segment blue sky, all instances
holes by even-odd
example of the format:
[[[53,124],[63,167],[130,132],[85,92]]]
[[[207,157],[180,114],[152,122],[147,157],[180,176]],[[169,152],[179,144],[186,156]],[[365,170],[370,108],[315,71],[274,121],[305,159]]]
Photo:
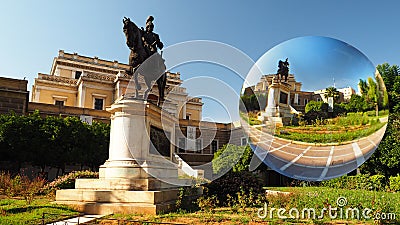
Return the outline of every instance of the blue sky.
[[[166,47],[185,41],[196,40],[211,40],[228,44],[238,49],[255,61],[276,45],[292,38],[312,35],[332,37],[348,43],[358,49],[370,59],[374,66],[387,62],[391,64],[400,64],[400,51],[398,15],[400,1],[367,1],[355,0],[319,1],[315,0],[295,1],[278,0],[274,1],[131,1],[44,1],[40,0],[32,1],[8,1],[2,2],[0,17],[0,76],[18,78],[28,77],[30,87],[39,72],[48,74],[53,59],[57,54],[59,49],[84,55],[123,62],[127,62],[129,51],[126,46],[122,29],[122,17],[128,16],[139,25],[143,26],[148,15],[154,15],[155,30],[160,36]],[[199,76],[214,77],[225,82],[239,94],[243,81],[230,70],[214,64],[193,63],[176,67],[173,71],[182,73],[182,78],[187,80]],[[234,104],[235,98],[233,97],[220,104],[216,101],[204,106],[204,116],[217,121],[228,121],[232,119],[226,117],[226,113],[220,113],[224,107],[218,105]],[[214,88],[214,99],[226,98],[227,93]],[[204,90],[209,86],[202,86]]]
[[[360,78],[366,81],[368,77],[374,77],[375,71],[375,67],[365,55],[351,45],[336,39],[319,36],[305,36],[295,38],[284,42],[274,47],[262,56],[256,63],[264,74],[275,74],[277,70],[278,61],[288,58],[290,73],[295,75],[296,81],[302,82],[302,90],[307,91],[313,91],[323,89],[333,85],[337,88],[342,88],[350,86],[357,91]],[[252,77],[255,84],[260,78]]]

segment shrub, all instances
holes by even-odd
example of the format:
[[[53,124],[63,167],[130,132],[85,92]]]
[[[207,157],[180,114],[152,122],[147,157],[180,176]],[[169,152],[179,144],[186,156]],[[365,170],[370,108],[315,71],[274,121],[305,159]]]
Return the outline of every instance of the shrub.
[[[376,112],[374,111],[368,111],[364,113],[366,115],[372,117],[376,115]]]
[[[385,176],[383,175],[381,175],[377,174],[379,175],[374,175],[369,177],[368,181],[367,186],[368,189],[384,191],[385,189],[386,183]]]
[[[212,162],[213,170],[214,173],[217,174],[223,173],[232,169],[235,172],[248,171],[251,159],[253,155],[253,151],[251,149],[249,145],[245,146],[238,146],[230,144],[226,144],[220,149],[214,153],[214,158]]]
[[[307,124],[312,124],[316,122],[317,120],[321,120],[321,121],[327,118],[328,118],[328,116],[327,112],[319,111],[310,110],[312,111],[308,111],[304,116],[304,120],[307,121]]]
[[[197,201],[199,208],[203,211],[209,212],[213,212],[215,208],[219,205],[219,199],[218,201],[217,196],[213,195],[208,197],[202,196],[201,197],[197,199]]]
[[[7,173],[3,171],[1,171],[0,174],[0,194],[5,194],[6,190],[11,184],[12,177],[11,177],[10,173]]]
[[[398,174],[397,176],[393,176],[389,178],[389,184],[390,190],[395,191],[400,191],[400,175]]]
[[[238,193],[243,196],[244,195],[250,195],[251,192],[256,195],[262,192],[262,183],[258,176],[248,171],[234,172],[230,171],[230,172],[208,184],[205,185],[205,191],[204,196],[207,197],[216,196],[221,206],[228,206],[228,196],[231,196],[229,200],[232,201],[238,201]]]
[[[353,176],[344,176],[337,178],[321,182],[321,186],[329,187],[333,188],[342,189],[348,189],[369,190],[384,191],[385,189],[386,183],[385,176],[383,175],[374,175],[372,176],[360,174],[359,175]]]
[[[175,203],[175,205],[178,210],[185,211],[196,211],[199,209],[198,206],[198,199],[202,194],[202,187],[195,185],[193,186],[187,186],[179,188],[178,197],[178,198]]]
[[[328,110],[328,103],[326,103],[322,101],[316,102],[318,101],[312,101],[308,102],[305,108],[305,112],[307,113],[311,111],[320,112],[327,112]]]
[[[385,116],[389,115],[389,110],[383,110],[379,111],[379,116]]]
[[[96,172],[85,170],[87,171],[74,171],[68,174],[59,177],[55,180],[45,185],[42,191],[46,193],[60,189],[70,189],[75,187],[75,180],[78,178],[98,178],[99,176],[98,172]]]
[[[365,125],[369,123],[370,119],[366,115],[362,115],[362,113],[348,113],[347,116],[343,117],[338,117],[336,121],[336,125],[342,126],[359,125]]]
[[[22,180],[22,185],[23,189],[21,191],[20,196],[21,194],[29,205],[33,200],[34,200],[35,196],[39,195],[45,183],[45,180],[39,177],[37,177],[31,180],[26,176],[23,176],[21,180]]]
[[[26,175],[16,175],[13,179],[9,173],[1,172],[0,175],[0,189],[2,194],[6,194],[9,197],[22,197],[26,200],[29,205],[36,196],[40,194],[40,190],[43,188],[45,181],[38,177],[33,179],[29,179]]]

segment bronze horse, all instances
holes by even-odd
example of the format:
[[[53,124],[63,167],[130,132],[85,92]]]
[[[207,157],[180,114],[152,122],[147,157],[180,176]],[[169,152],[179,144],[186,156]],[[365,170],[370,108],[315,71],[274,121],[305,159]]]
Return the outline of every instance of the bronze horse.
[[[138,81],[138,76],[139,74],[144,77],[147,88],[143,95],[143,99],[147,99],[147,98],[152,86],[152,82],[156,80],[159,92],[158,103],[156,104],[160,105],[164,100],[164,91],[166,84],[167,77],[165,72],[166,68],[164,60],[160,54],[156,53],[149,55],[146,50],[143,43],[142,34],[143,30],[139,29],[129,18],[124,17],[123,22],[123,31],[125,35],[126,39],[126,43],[130,50],[129,60],[129,64],[130,68],[127,72],[129,75],[133,75],[136,87],[135,93],[137,99],[139,95],[138,91],[142,89]]]

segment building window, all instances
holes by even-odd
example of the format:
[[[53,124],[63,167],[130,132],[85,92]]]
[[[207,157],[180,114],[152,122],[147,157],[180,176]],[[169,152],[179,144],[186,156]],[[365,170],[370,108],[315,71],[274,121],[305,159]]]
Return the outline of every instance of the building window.
[[[95,99],[94,104],[94,109],[99,110],[103,110],[104,106],[104,99],[100,98],[95,98],[94,101]]]
[[[54,104],[58,106],[64,106],[66,102],[67,98],[67,97],[64,96],[52,95],[53,101],[54,99]]]
[[[304,99],[304,105],[307,105],[309,100],[308,99]]]
[[[317,102],[320,102],[322,100],[319,98],[317,98]]]
[[[186,120],[190,120],[190,115],[186,115]]]
[[[75,71],[75,79],[79,79],[82,74],[82,71]]]
[[[241,146],[246,146],[248,144],[247,137],[242,137],[241,140]]]
[[[217,151],[219,146],[218,145],[218,140],[213,140],[211,143],[211,154],[212,154]]]
[[[201,151],[202,149],[202,139],[196,139],[196,151]]]
[[[186,138],[179,138],[178,140],[178,144],[179,152],[184,152],[184,151],[186,147]]]
[[[55,100],[55,105],[60,106],[64,106],[64,101],[60,100]]]

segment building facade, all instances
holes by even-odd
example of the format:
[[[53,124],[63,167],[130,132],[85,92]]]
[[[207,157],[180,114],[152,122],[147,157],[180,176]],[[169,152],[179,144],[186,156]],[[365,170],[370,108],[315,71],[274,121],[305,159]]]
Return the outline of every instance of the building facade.
[[[104,110],[124,94],[133,93],[135,89],[135,85],[132,78],[124,72],[130,68],[127,64],[120,63],[117,61],[111,61],[100,59],[97,57],[88,57],[79,55],[76,53],[71,54],[60,50],[58,56],[54,58],[52,66],[49,74],[39,73],[32,88],[31,102],[61,106],[74,107],[98,110]],[[179,111],[179,118],[189,118],[197,120],[201,120],[201,115],[202,105],[201,98],[192,98],[187,94],[186,89],[180,86],[182,82],[179,73],[173,73],[167,72],[167,94],[169,100],[178,105]],[[157,89],[153,87],[148,99],[153,100],[157,99]],[[142,86],[145,85],[143,78],[139,77],[139,81]],[[92,114],[86,116],[97,116]]]
[[[323,101],[327,103],[328,99],[325,96],[326,89],[317,90],[313,91],[302,91],[302,83],[295,80],[294,74],[289,74],[287,82],[289,84],[290,88],[289,104],[296,110],[300,112],[305,113],[305,107],[309,101]],[[273,78],[277,75],[274,74],[267,75],[263,75],[260,80],[256,85],[248,87],[244,91],[244,95],[259,94],[268,95],[268,88],[272,83]],[[355,94],[355,90],[349,86],[345,88],[337,89],[339,93],[339,97],[338,102],[344,102],[349,101],[352,95]],[[269,103],[267,101],[266,105]]]
[[[104,60],[97,57],[89,57],[80,55],[76,53],[67,53],[60,50],[58,56],[54,58],[52,66],[49,74],[39,73],[32,87],[31,103],[28,108],[29,113],[38,110],[43,115],[76,116],[89,123],[94,120],[110,123],[110,115],[105,109],[126,94],[133,93],[136,89],[132,78],[125,73],[129,66],[120,62]],[[247,140],[240,126],[233,123],[218,123],[202,121],[202,109],[203,103],[201,98],[190,97],[185,87],[181,87],[182,81],[179,73],[167,72],[166,99],[162,107],[179,118],[179,124],[177,124],[175,145],[176,153],[191,166],[209,163],[213,158],[213,153],[227,143],[239,145],[247,145]],[[155,85],[149,95],[148,100],[155,103],[158,95],[158,89]],[[144,80],[139,76],[141,86],[145,85]]]
[[[351,87],[350,86],[348,87],[337,89],[339,92],[343,94],[343,98],[345,102],[349,102],[351,98],[352,95],[356,94],[355,90]]]
[[[28,81],[24,79],[23,80],[10,78],[0,77],[0,114],[8,113],[13,112],[19,115],[23,114],[27,111],[29,99],[29,93],[27,90],[27,85]]]

